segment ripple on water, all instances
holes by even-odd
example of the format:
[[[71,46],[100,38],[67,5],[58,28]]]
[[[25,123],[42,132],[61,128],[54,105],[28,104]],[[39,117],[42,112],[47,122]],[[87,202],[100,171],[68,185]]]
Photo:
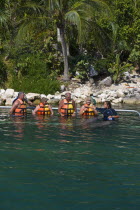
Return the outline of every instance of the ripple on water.
[[[27,119],[10,119],[0,120],[0,148],[2,192],[1,197],[1,208],[6,209],[11,209],[11,205],[15,205],[13,209],[21,208],[26,209],[42,209],[47,206],[51,209],[127,209],[137,207],[139,200],[139,196],[140,152],[139,154],[140,144],[139,140],[140,132],[140,124],[138,118],[125,115],[125,117],[121,117],[119,121],[111,123],[99,121],[86,121],[79,118],[66,120],[58,117],[44,119],[37,119],[31,116],[27,116]]]

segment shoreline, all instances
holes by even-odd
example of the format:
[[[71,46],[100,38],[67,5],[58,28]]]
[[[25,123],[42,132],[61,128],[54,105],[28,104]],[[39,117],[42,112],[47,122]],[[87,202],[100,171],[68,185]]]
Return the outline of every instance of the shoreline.
[[[112,80],[111,77],[107,77],[101,81],[98,82],[98,85],[95,85],[95,83],[90,84],[90,80],[84,84],[82,84],[79,80],[73,79],[71,80],[69,86],[61,85],[60,91],[58,91],[53,95],[50,94],[46,95],[44,93],[38,94],[40,93],[27,93],[26,96],[28,100],[32,101],[35,105],[39,103],[42,97],[46,97],[47,98],[49,103],[53,105],[58,105],[59,102],[65,94],[66,92],[70,92],[72,94],[72,98],[77,103],[78,107],[83,104],[86,98],[92,95],[93,95],[94,100],[95,98],[97,104],[101,104],[105,101],[110,101],[114,105],[122,104],[133,105],[139,105],[140,103],[140,78],[139,74],[133,73],[134,74],[129,74],[129,78],[127,74],[127,81],[125,77],[123,81],[119,84],[115,85],[116,84],[112,84]],[[17,97],[18,93],[13,89],[0,89],[0,106],[11,106],[14,99]]]

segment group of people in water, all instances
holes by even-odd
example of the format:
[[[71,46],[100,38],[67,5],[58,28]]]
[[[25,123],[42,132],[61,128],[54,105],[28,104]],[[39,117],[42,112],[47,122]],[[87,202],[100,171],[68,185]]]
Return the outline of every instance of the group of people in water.
[[[103,119],[106,120],[114,120],[119,117],[117,113],[111,106],[111,102],[109,101],[105,101],[104,104],[104,108],[99,108],[95,106],[95,105],[91,103],[91,98],[89,97],[87,98],[86,99],[85,104],[80,108],[79,115],[83,116],[92,117],[97,116],[99,112],[103,114]],[[69,116],[76,116],[77,112],[76,104],[74,100],[71,98],[71,94],[70,93],[66,93],[65,96],[66,97],[59,102],[58,112],[62,117]],[[32,105],[32,102],[31,102],[27,100],[25,95],[23,92],[20,92],[19,91],[18,96],[13,102],[13,104],[10,110],[10,115],[17,116],[25,116],[27,112],[27,104]],[[39,105],[36,106],[32,112],[33,115],[53,115],[54,113],[52,107],[48,102],[47,98],[42,98]]]

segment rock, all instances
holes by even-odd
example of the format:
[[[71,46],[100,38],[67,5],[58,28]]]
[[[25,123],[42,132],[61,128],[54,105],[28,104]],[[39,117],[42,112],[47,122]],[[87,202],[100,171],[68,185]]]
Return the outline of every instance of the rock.
[[[124,104],[136,104],[137,99],[135,98],[124,98],[123,101]]]
[[[101,98],[95,98],[97,104],[102,103],[102,102]]]
[[[112,78],[110,77],[108,77],[106,78],[101,81],[100,80],[99,86],[103,86],[110,87],[112,83]]]
[[[125,95],[122,89],[120,89],[116,91],[116,93],[119,99],[121,96],[122,98],[126,96]]]
[[[42,98],[46,98],[48,97],[44,94],[41,94],[40,96],[41,100]]]
[[[54,95],[48,94],[47,96],[47,100],[48,98],[49,100],[54,98]]]
[[[14,89],[7,89],[4,94],[5,94],[6,98],[12,98],[14,94]]]
[[[16,98],[17,97],[19,92],[14,92],[13,97],[14,98]]]
[[[65,85],[61,85],[60,88],[61,92],[65,91]]]
[[[29,93],[27,94],[26,95],[27,99],[30,100],[40,99],[40,94],[34,93]]]
[[[119,98],[112,101],[112,102],[116,104],[118,103],[122,103],[123,101],[123,99],[121,98]]]
[[[4,94],[5,92],[5,90],[4,89],[0,89],[0,95]]]
[[[33,102],[34,105],[36,105],[40,104],[40,99],[35,99]]]
[[[61,95],[55,95],[54,99],[57,100],[61,100]]]
[[[83,102],[83,100],[79,98],[75,100],[75,103],[79,104],[79,103]]]
[[[89,80],[90,84],[94,84],[94,79],[93,78],[89,78]]]
[[[5,105],[7,106],[11,106],[13,102],[14,98],[7,98],[6,101]]]
[[[57,104],[58,106],[59,100],[55,99],[51,99],[47,101],[49,102],[47,103],[53,104]]]
[[[136,99],[140,99],[140,94],[138,93],[135,94]]]

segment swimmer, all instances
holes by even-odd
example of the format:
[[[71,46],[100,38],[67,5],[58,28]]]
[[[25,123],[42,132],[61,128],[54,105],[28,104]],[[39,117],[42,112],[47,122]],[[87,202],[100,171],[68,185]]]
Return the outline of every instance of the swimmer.
[[[112,106],[110,101],[105,101],[104,104],[104,108],[97,108],[96,106],[96,110],[101,113],[103,114],[103,118],[105,121],[108,120],[116,120],[114,119],[119,118],[119,117],[117,113],[113,108],[112,110]]]
[[[37,114],[40,115],[53,115],[53,111],[51,105],[50,105],[47,103],[48,99],[46,98],[42,98],[40,103],[32,112],[33,115]]]
[[[76,106],[75,101],[71,99],[71,93],[66,93],[65,95],[65,99],[62,99],[59,104],[58,111],[61,116],[75,116],[76,112]]]
[[[11,108],[9,113],[12,115],[17,116],[24,116],[26,113],[26,104],[24,102],[24,93],[23,92],[19,92],[18,95],[17,99],[15,100]]]
[[[97,112],[96,108],[92,103],[91,105],[91,101],[90,97],[88,97],[86,98],[86,102],[81,108],[79,114],[85,116],[97,116]]]

